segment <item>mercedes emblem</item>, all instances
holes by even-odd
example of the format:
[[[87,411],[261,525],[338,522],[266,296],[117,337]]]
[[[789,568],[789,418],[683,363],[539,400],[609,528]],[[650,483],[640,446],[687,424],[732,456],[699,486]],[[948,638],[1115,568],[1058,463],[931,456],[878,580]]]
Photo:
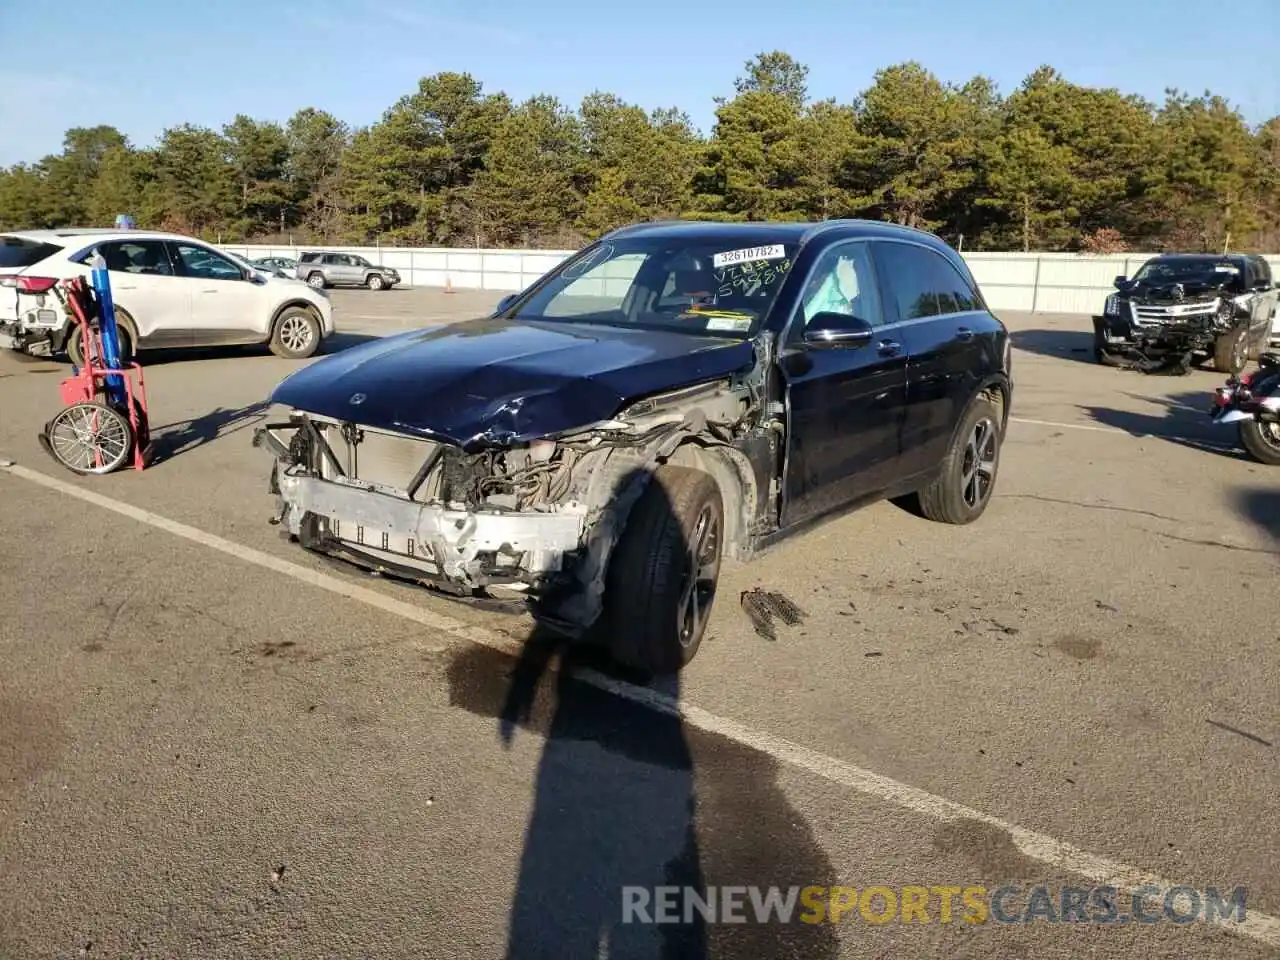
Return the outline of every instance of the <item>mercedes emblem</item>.
[[[358,405],[364,402],[367,398],[364,393],[355,393],[350,398],[349,403],[353,405]]]

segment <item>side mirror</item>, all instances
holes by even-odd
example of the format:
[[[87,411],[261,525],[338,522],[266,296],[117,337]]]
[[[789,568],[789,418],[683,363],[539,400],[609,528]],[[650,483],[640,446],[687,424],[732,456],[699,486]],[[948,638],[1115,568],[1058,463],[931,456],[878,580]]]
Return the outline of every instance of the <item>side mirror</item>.
[[[1124,275],[1115,277],[1113,284],[1117,290],[1125,290],[1129,285],[1129,280]]]
[[[506,311],[519,297],[519,293],[512,293],[502,298],[495,309],[494,314],[497,315]]]
[[[833,312],[824,312],[816,315],[810,320],[804,331],[803,340],[806,345],[818,349],[851,348],[863,346],[870,342],[873,336],[873,329],[867,321],[859,317]]]
[[[1260,292],[1266,292],[1271,288],[1271,284],[1265,280],[1260,279],[1254,282],[1253,290]]]

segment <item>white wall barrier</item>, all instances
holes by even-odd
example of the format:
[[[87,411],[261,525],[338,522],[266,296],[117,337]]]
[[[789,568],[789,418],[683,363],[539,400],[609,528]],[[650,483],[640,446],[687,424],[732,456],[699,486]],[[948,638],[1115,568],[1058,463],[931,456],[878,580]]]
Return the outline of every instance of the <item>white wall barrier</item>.
[[[1063,253],[969,252],[963,254],[992,309],[1087,314],[1099,312],[1118,275],[1131,276],[1151,254],[1080,255]],[[301,247],[223,244],[226,249],[251,259],[266,256],[297,258],[302,250],[358,253],[370,261],[398,270],[408,286],[445,287],[503,292],[521,290],[570,255],[573,251],[368,247]],[[610,281],[626,282],[634,271],[634,265],[620,262],[600,281],[601,290],[582,293],[604,293]],[[1269,255],[1273,274],[1280,280],[1280,255]]]

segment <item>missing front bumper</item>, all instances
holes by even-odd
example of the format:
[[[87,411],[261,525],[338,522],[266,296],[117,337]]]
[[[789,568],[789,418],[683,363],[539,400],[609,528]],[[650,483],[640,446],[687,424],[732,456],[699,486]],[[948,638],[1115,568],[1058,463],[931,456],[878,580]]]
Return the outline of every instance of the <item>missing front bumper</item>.
[[[281,470],[275,478],[281,505],[280,522],[307,547],[339,553],[364,566],[434,581],[457,592],[498,585],[533,592],[557,581],[582,543],[586,512],[467,511],[414,502],[372,490]]]

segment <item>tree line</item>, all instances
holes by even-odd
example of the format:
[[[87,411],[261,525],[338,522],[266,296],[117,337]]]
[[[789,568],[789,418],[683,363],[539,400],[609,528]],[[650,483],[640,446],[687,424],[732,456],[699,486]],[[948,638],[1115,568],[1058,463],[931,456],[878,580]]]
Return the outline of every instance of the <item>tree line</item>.
[[[878,70],[871,86],[847,103],[809,98],[806,66],[777,50],[749,60],[729,96],[716,98],[715,127],[704,137],[680,108],[647,110],[604,92],[591,93],[575,109],[546,94],[518,103],[464,73],[443,72],[422,79],[373,124],[353,129],[322,109],[307,107],[281,125],[239,115],[219,130],[187,124],[166,129],[154,146],[139,148],[112,126],[70,129],[62,153],[0,171],[0,229],[111,224],[118,213],[133,214],[138,224],[217,239],[401,245],[571,247],[618,225],[645,219],[806,220],[859,216],[930,229],[962,248],[1072,251],[1280,249],[1280,116],[1253,128],[1224,98],[1169,90],[1159,105],[1134,95],[1076,85],[1045,65],[1006,96],[981,75],[961,85],[943,82],[916,62]]]

